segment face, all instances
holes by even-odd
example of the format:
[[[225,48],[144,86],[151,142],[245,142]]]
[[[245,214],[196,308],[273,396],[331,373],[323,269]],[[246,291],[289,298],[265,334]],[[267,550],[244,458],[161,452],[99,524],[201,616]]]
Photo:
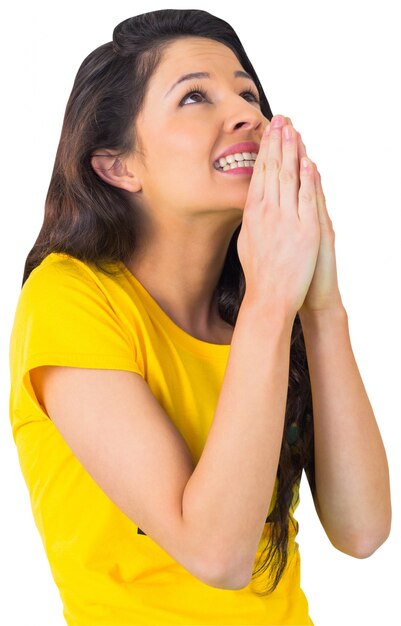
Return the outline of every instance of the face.
[[[143,108],[136,121],[135,128],[143,156],[139,158],[134,156],[131,165],[138,172],[141,182],[141,200],[162,218],[192,220],[202,214],[215,219],[216,212],[223,213],[229,219],[240,222],[252,173],[248,166],[236,175],[216,170],[214,164],[218,156],[229,146],[246,141],[260,142],[263,131],[268,121],[261,111],[257,89],[251,78],[235,77],[234,72],[243,69],[235,55],[227,46],[210,39],[189,36],[171,43],[149,84]],[[210,78],[195,78],[183,81],[173,87],[174,83],[182,76],[191,72],[210,72]],[[199,93],[200,89],[207,94]]]

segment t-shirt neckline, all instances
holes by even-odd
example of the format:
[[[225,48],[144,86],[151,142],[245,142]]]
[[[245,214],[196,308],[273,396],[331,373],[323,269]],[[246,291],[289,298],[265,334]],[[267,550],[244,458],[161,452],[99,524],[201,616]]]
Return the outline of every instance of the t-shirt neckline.
[[[125,264],[121,260],[120,264],[123,270],[131,281],[138,287],[148,304],[153,310],[157,317],[161,318],[164,326],[168,328],[178,342],[185,347],[197,353],[201,353],[205,356],[222,356],[226,357],[232,344],[217,344],[208,342],[197,338],[191,335],[175,323],[160,306],[147,290],[144,286]]]

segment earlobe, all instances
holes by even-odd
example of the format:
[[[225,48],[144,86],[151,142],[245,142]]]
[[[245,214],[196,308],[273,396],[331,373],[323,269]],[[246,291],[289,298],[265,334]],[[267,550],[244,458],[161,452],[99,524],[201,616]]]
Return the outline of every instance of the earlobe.
[[[109,184],[126,190],[132,192],[140,191],[141,187],[139,180],[133,173],[128,170],[126,162],[116,155],[106,150],[97,152],[91,156],[91,165],[93,169],[100,178]]]

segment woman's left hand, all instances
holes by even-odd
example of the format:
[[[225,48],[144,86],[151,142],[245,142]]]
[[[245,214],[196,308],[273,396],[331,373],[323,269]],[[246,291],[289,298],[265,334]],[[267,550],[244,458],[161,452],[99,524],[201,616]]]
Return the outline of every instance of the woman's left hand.
[[[317,169],[316,165],[312,163],[313,168],[318,212],[321,237],[319,250],[313,277],[303,304],[298,312],[301,317],[303,313],[313,313],[317,311],[342,309],[343,305],[338,285],[335,251],[335,234],[332,223],[327,210],[326,204],[321,182],[321,176]],[[305,147],[299,134],[298,135],[298,153],[299,161],[303,156],[307,156]],[[288,123],[292,122],[287,117]]]

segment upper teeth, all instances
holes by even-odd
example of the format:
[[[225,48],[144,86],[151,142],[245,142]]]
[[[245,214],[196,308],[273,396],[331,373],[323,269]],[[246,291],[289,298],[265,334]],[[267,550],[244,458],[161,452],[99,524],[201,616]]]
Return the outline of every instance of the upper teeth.
[[[215,162],[215,165],[223,167],[236,161],[245,161],[256,160],[257,153],[253,152],[252,153],[248,152],[240,152],[236,153],[222,157]]]

